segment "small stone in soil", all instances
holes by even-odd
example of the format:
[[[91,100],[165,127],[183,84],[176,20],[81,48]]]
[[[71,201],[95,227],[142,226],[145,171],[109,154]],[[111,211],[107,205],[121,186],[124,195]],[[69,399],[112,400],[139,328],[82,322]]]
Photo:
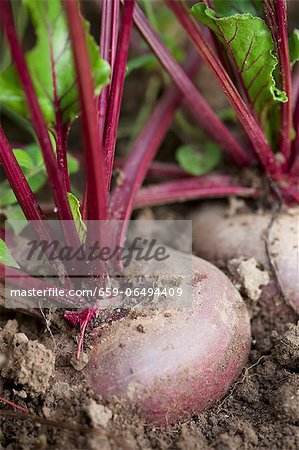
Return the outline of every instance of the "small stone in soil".
[[[37,449],[39,450],[43,450],[47,448],[47,436],[44,434],[40,434],[37,439]]]
[[[145,332],[144,328],[142,324],[138,324],[140,325],[136,325],[138,326],[136,327],[138,332],[142,333],[146,333]]]
[[[73,355],[70,360],[70,363],[74,369],[78,371],[82,371],[87,365],[89,361],[89,357],[86,353],[82,352],[81,351],[80,358],[81,359],[77,359],[76,354],[73,354]]]

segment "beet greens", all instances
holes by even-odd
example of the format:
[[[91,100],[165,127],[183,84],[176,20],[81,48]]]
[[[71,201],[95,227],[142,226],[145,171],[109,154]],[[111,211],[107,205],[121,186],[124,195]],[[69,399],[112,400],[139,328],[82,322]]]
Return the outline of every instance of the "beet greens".
[[[77,221],[116,219],[121,223],[114,237],[115,245],[124,243],[127,223],[135,207],[201,198],[235,195],[251,197],[263,194],[253,188],[237,184],[229,174],[214,169],[218,165],[220,150],[239,168],[250,167],[265,175],[273,194],[278,193],[286,203],[298,203],[299,149],[299,79],[295,64],[299,59],[299,33],[296,29],[288,39],[287,4],[284,0],[244,1],[208,1],[195,4],[190,11],[181,1],[165,0],[166,4],[192,43],[192,50],[185,52],[185,64],[180,66],[135,0],[110,0],[94,1],[94,7],[101,5],[100,49],[90,31],[90,25],[83,17],[78,0],[22,0],[22,5],[27,8],[36,34],[36,45],[26,53],[18,35],[10,0],[1,0],[1,22],[13,62],[0,73],[0,103],[29,126],[37,142],[22,150],[11,147],[1,126],[0,135],[0,160],[7,179],[2,186],[8,199],[0,203],[1,211],[7,218],[25,215],[26,220],[38,222],[36,231],[40,237],[49,236],[44,205],[37,201],[36,192],[48,181],[59,218],[72,224],[64,230],[67,243],[79,243],[81,238]],[[170,78],[171,84],[157,101],[151,116],[135,141],[125,163],[114,157],[133,24]],[[192,146],[180,151],[178,158],[181,166],[153,161],[172,123],[175,113],[183,103],[200,127],[214,144],[208,143],[206,154],[200,157]],[[202,63],[208,64],[228,99],[246,136],[241,142],[213,110],[192,81]],[[81,115],[85,168],[85,190],[79,201],[72,188],[69,174],[79,170],[78,162],[69,155],[68,136],[72,123]],[[81,325],[80,350],[85,329],[94,314],[94,309],[87,309],[80,317],[67,315],[68,319]],[[1,240],[0,257],[2,279],[5,265],[17,272],[16,263],[6,256],[4,244]],[[172,180],[140,188],[148,174],[159,174]],[[113,167],[121,167],[122,175],[118,183],[112,183]],[[66,269],[62,278],[66,286],[69,281]],[[202,175],[192,176],[189,166]],[[28,285],[33,281],[28,275]],[[8,191],[7,180],[12,191]],[[61,266],[56,271],[61,274]]]

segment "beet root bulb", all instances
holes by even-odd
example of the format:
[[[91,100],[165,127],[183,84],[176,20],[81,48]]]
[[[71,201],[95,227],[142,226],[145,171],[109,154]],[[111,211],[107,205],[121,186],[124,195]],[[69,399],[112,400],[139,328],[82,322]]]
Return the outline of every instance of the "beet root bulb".
[[[141,414],[148,422],[163,425],[175,423],[186,420],[194,413],[199,413],[211,405],[224,394],[243,368],[249,351],[250,341],[250,326],[248,312],[238,292],[227,277],[216,267],[198,257],[192,257],[193,276],[192,281],[192,301],[189,306],[176,309],[148,309],[138,310],[112,325],[97,341],[87,374],[92,388],[107,401],[115,396],[124,403],[138,409]],[[181,253],[180,262],[183,267],[185,256]]]
[[[279,214],[269,229],[269,225],[271,221],[271,212],[265,212],[261,214],[248,212],[239,214],[231,217],[227,214],[228,210],[223,204],[209,204],[199,209],[192,217],[193,223],[193,247],[196,254],[219,266],[226,265],[229,260],[236,258],[253,258],[272,274],[272,267],[275,268],[279,286],[272,275],[273,282],[268,287],[264,288],[262,296],[267,302],[272,301],[275,294],[283,293],[286,303],[299,315],[299,207]],[[268,253],[267,255],[265,240],[267,236]]]

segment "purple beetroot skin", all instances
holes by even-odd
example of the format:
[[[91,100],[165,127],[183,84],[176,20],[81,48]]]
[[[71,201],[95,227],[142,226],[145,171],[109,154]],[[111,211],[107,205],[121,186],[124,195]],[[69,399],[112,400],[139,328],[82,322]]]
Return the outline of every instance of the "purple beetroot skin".
[[[250,344],[250,329],[249,316],[241,297],[228,278],[216,267],[198,257],[192,257],[193,275],[193,297],[191,305],[180,309],[163,310],[159,309],[154,310],[144,309],[113,324],[96,343],[94,354],[88,368],[89,381],[96,392],[108,402],[114,395],[126,404],[137,407],[142,415],[148,422],[164,425],[186,420],[194,413],[198,413],[211,405],[223,395],[240,372],[246,360]],[[180,263],[184,264],[184,255],[182,254]]]
[[[269,262],[265,247],[265,238],[271,218],[271,212],[257,213],[242,213],[230,218],[227,214],[227,207],[220,203],[213,205],[209,204],[201,208],[192,216],[193,222],[193,246],[196,254],[220,266],[224,264],[230,259],[242,257],[254,258],[270,271]],[[295,312],[299,315],[299,207],[281,213],[273,223],[268,240],[268,248],[272,263],[276,268],[276,272],[279,282],[284,294],[286,303],[292,307]],[[275,292],[278,293],[274,280],[270,285],[263,290],[263,297],[267,303],[274,298]]]

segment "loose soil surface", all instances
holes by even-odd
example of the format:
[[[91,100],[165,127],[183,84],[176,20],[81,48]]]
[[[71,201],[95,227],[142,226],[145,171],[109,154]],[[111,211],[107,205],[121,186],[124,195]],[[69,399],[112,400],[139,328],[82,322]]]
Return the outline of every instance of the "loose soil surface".
[[[199,415],[195,415],[187,422],[165,428],[149,426],[139,417],[138,412],[130,409],[116,400],[106,406],[86,382],[85,368],[92,352],[97,333],[92,334],[89,327],[84,344],[84,353],[79,363],[75,357],[79,334],[79,330],[70,326],[62,317],[61,311],[48,312],[40,319],[19,312],[15,314],[0,307],[0,396],[27,409],[26,413],[0,402],[0,449],[19,450],[149,450],[153,449],[194,450],[249,450],[253,449],[286,450],[297,450],[299,446],[299,330],[298,316],[278,297],[272,299],[271,304],[265,304],[259,299],[260,285],[267,282],[265,273],[257,272],[254,261],[232,261],[225,270],[241,290],[252,317],[252,345],[247,364],[243,371],[227,393],[214,407]],[[127,79],[122,106],[122,128],[126,130],[136,121],[136,112],[146,101],[148,77],[137,71],[135,77]],[[198,78],[199,88],[211,104],[219,112],[227,107],[227,102],[209,71],[204,67]],[[159,152],[159,160],[172,161],[177,147],[185,143],[183,130],[175,121]],[[15,135],[21,133],[19,142],[31,142],[31,136],[17,127],[10,119],[5,118],[5,127],[12,142],[16,140]],[[127,144],[139,130],[135,130],[118,141],[118,154],[123,157],[131,146]],[[69,141],[71,150],[78,151],[80,123],[72,131]],[[246,176],[242,171],[242,182],[250,186],[260,185],[262,180],[252,181],[252,174]],[[297,23],[295,2],[290,2],[291,30]],[[165,214],[159,214],[160,219],[177,218],[176,206]],[[95,326],[104,332],[110,321],[102,317]],[[149,209],[138,213],[140,218],[151,218],[155,215]],[[98,26],[99,18],[95,15],[94,23]],[[79,188],[83,180],[77,180]],[[236,128],[233,121],[230,126]],[[147,332],[140,329],[135,332]]]
[[[188,422],[165,428],[149,426],[138,416],[138,411],[130,410],[116,399],[107,405],[102,402],[85,380],[85,369],[98,333],[88,333],[85,342],[85,352],[78,363],[75,358],[79,330],[71,327],[61,318],[61,311],[51,311],[40,320],[20,313],[16,315],[1,309],[0,349],[1,361],[0,395],[28,410],[29,414],[0,403],[0,448],[11,449],[80,449],[89,450],[138,449],[162,449],[197,450],[210,448],[215,450],[262,449],[294,450],[299,448],[299,324],[293,311],[279,298],[273,298],[270,306],[259,300],[260,286],[268,282],[267,276],[259,271],[253,260],[247,262],[234,260],[227,268],[227,272],[241,291],[252,315],[252,346],[247,365],[228,393],[211,409],[199,415],[194,415]],[[103,317],[98,321],[96,330],[105,334],[105,327],[109,327],[109,321]]]

